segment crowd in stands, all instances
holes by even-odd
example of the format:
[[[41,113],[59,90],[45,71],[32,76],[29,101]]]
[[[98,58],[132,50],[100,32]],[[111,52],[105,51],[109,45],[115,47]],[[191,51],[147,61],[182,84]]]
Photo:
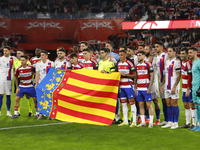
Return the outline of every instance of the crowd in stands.
[[[193,46],[199,42],[200,40],[200,35],[195,32],[196,31],[191,32],[187,32],[183,30],[182,32],[173,32],[165,34],[160,35],[162,36],[157,36],[154,31],[154,33],[150,31],[146,31],[135,34],[127,33],[125,35],[119,34],[110,35],[108,36],[108,40],[112,42],[113,44],[114,49],[119,49],[120,45],[130,45],[136,48],[141,44],[145,44],[154,45],[154,43],[157,41],[162,41],[164,44],[164,48],[167,48],[171,46],[176,47],[179,49],[186,46]]]

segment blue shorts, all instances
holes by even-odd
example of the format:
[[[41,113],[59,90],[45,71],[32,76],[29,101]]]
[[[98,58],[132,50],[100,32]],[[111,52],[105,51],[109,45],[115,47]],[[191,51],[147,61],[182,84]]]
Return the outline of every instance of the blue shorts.
[[[30,97],[36,97],[36,92],[34,87],[19,87],[20,91],[20,93],[19,91],[17,95],[16,93],[16,97],[24,97],[24,94],[29,94]]]
[[[120,98],[129,98],[127,99],[135,98],[135,90],[134,92],[133,88],[120,88],[120,92],[119,95],[120,93]]]
[[[193,103],[192,95],[192,91],[191,90],[189,97],[185,97],[186,92],[182,92],[182,101],[184,102],[188,102]]]
[[[147,102],[152,101],[152,93],[148,94],[147,95],[147,91],[137,91],[137,99],[136,100],[140,102],[142,101],[146,101]]]

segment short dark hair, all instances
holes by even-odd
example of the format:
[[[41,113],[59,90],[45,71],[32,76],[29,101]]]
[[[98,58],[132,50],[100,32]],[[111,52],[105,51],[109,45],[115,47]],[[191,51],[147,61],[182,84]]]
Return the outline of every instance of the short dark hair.
[[[114,45],[110,42],[107,42],[106,44],[110,44],[111,46],[112,48],[113,46]]]
[[[60,51],[61,51],[65,53],[66,55],[66,51],[63,47],[57,50]]]
[[[24,50],[20,49],[18,49],[16,50],[24,53]]]
[[[88,43],[86,41],[82,41],[82,42],[79,43],[81,44],[85,44],[83,45],[88,46]]]
[[[21,58],[25,58],[27,61],[29,59],[27,55],[22,55]]]
[[[100,51],[104,51],[105,53],[109,53],[111,51],[107,48],[101,48]]]
[[[58,49],[56,50],[64,49],[64,47],[60,46],[56,48]]]
[[[120,50],[119,53],[123,53],[122,52],[126,54],[126,50]]]
[[[165,46],[162,44],[164,43],[160,41],[156,41],[155,44],[157,44],[161,46]]]
[[[125,51],[127,51],[127,47],[125,46],[120,46],[120,48],[124,48]]]
[[[46,50],[42,50],[41,53],[43,53],[47,55],[48,55],[48,52]]]
[[[90,47],[87,48],[91,51],[89,52],[93,52],[93,49]]]
[[[188,53],[188,48],[184,47],[179,51],[185,51],[186,53],[187,55]]]
[[[140,47],[141,45],[144,49],[145,45],[143,44],[139,44]]]
[[[145,55],[145,52],[143,51],[138,51],[137,54],[142,53],[140,54]]]
[[[167,48],[169,49],[170,48],[174,50],[173,51],[177,53],[179,51],[174,47],[170,46],[170,47]]]
[[[4,46],[4,48],[9,50],[10,52],[11,48],[10,46],[9,46]]]
[[[150,45],[146,45],[144,46],[148,46],[150,50],[152,50],[152,46]]]
[[[134,51],[136,49],[132,46],[128,46],[127,48],[129,48],[129,49]]]
[[[37,47],[36,49],[43,50],[41,47]]]
[[[70,59],[71,58],[77,57],[76,58],[78,57],[76,53],[71,53],[70,55]]]
[[[197,52],[199,50],[195,47],[190,47],[189,50],[192,50]]]
[[[79,47],[81,47],[77,44],[73,45]]]
[[[86,51],[90,53],[92,51],[88,48],[84,48],[86,49],[83,49],[83,51]]]

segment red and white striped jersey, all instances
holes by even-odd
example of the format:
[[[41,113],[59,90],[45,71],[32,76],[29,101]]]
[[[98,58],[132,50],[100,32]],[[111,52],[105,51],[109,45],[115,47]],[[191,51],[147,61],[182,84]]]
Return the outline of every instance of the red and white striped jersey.
[[[82,62],[85,61],[84,56],[83,58],[83,53],[81,52],[82,53],[78,53],[78,61]]]
[[[71,64],[72,66],[72,70],[80,69],[84,68],[84,64],[82,62],[78,62],[78,64],[77,65]]]
[[[47,62],[45,63],[44,64],[42,60],[40,61],[36,64],[36,72],[39,71],[39,84],[41,82],[48,72],[51,67],[54,67],[54,62],[53,62],[49,60],[45,61]]]
[[[84,61],[82,63],[84,64],[84,68],[86,68],[96,70],[98,69],[98,65],[97,61],[92,58],[90,59],[87,61],[86,62],[84,58]]]
[[[140,63],[136,66],[137,74],[137,90],[140,91],[147,91],[148,88],[150,83],[150,73],[154,72],[153,71],[153,65],[152,67],[151,63],[147,62],[142,62],[144,63]]]
[[[120,61],[117,65],[117,70],[115,71],[126,73],[124,74],[130,75],[136,72],[135,66],[134,65],[131,61],[127,60],[123,63]],[[132,79],[122,76],[121,77],[120,84],[120,88],[133,88],[134,84],[134,81]]]
[[[33,87],[32,77],[35,71],[35,67],[31,66],[33,65],[28,65],[24,68],[22,65],[20,66],[16,69],[14,76],[15,74],[15,78],[16,77],[20,76],[20,80],[19,87]]]
[[[185,92],[187,91],[187,87],[191,87],[190,88],[192,87],[191,83],[192,79],[192,71],[191,73],[192,66],[192,62],[189,60],[185,61],[187,62],[182,62],[181,72],[182,76],[182,91]]]
[[[37,58],[36,56],[34,57],[32,57],[30,61],[32,66],[36,67],[36,63],[41,60],[41,58]]]
[[[65,59],[62,61],[61,62],[59,59],[55,60],[54,64],[55,62],[55,68],[58,69],[70,69],[71,67],[71,63]]]
[[[0,80],[4,80],[2,81],[8,80],[12,80],[13,78],[13,64],[15,59],[16,61],[16,57],[12,56],[7,57],[3,56],[1,57],[0,58]]]
[[[175,58],[171,59],[173,60],[167,60],[166,62],[165,69],[164,74],[165,72],[165,87],[167,90],[171,90],[173,87],[176,81],[177,75],[176,73],[181,71],[181,64],[179,60]],[[178,85],[177,88],[178,90],[180,87],[180,85]]]
[[[162,83],[164,75],[165,65],[166,61],[169,59],[168,54],[167,54],[163,52],[161,54],[157,56],[156,64],[157,68],[158,75],[159,79],[159,82]]]

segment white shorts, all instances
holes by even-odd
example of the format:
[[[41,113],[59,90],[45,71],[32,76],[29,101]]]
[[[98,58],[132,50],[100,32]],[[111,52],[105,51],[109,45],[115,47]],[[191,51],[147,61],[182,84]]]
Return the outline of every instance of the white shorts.
[[[159,98],[158,87],[158,83],[157,82],[153,82],[153,84],[151,88],[152,98],[152,99],[156,99]]]
[[[171,94],[171,90],[165,90],[165,98],[178,99],[179,99],[179,89],[176,89],[175,94]]]
[[[166,98],[165,94],[166,88],[164,88],[164,92],[162,93],[160,90],[161,84],[163,83],[159,83],[159,87],[158,90],[159,88],[160,97],[161,99],[165,99]]]
[[[3,80],[5,81],[0,80],[0,94],[5,94],[6,92],[6,95],[12,95],[12,80]]]

